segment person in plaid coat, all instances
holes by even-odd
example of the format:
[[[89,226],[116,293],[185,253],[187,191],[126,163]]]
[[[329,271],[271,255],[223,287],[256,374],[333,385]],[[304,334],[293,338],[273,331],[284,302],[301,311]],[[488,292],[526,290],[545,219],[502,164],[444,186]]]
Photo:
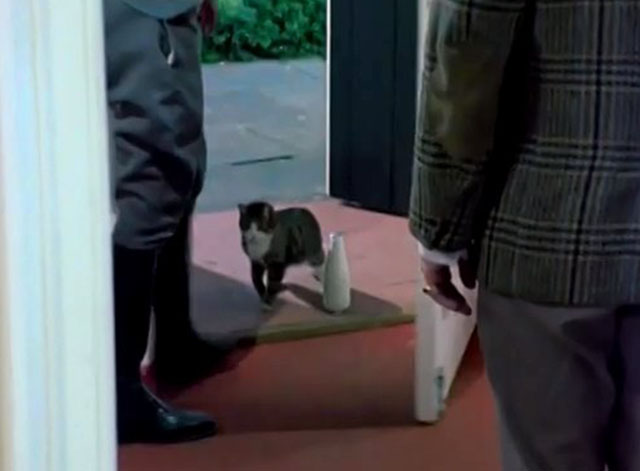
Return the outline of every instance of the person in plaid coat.
[[[113,204],[116,216],[113,231],[113,246],[118,436],[120,443],[143,442],[171,443],[208,437],[216,432],[216,423],[206,415],[174,409],[151,394],[141,382],[140,365],[146,349],[152,309],[156,327],[154,370],[159,383],[181,386],[202,376],[215,362],[221,352],[200,338],[191,325],[189,303],[189,233],[194,205],[202,187],[206,165],[206,147],[203,132],[203,89],[200,58],[200,31],[211,32],[215,18],[214,3],[198,0],[104,0],[104,23],[113,189]]]
[[[621,0],[432,0],[430,8],[411,197],[410,230],[419,242],[426,293],[447,308],[469,315],[471,310],[452,281],[451,266],[458,265],[462,281],[469,287],[479,283],[478,329],[497,405],[502,434],[503,466],[506,471],[567,471],[640,470],[640,326],[640,2]]]

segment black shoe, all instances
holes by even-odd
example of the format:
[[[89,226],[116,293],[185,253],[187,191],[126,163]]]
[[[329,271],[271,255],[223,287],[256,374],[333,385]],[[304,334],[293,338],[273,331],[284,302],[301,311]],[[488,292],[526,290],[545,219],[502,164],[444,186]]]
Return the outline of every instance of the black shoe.
[[[176,410],[163,402],[152,394],[140,382],[130,384],[119,384],[118,389],[118,440],[120,444],[145,443],[165,444],[186,442],[204,439],[213,436],[217,433],[217,425],[210,417],[202,413]]]

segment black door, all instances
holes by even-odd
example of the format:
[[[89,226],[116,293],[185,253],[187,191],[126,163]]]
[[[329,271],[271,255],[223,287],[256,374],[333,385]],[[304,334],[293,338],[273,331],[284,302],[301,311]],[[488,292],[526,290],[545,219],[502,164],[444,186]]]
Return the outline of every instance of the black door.
[[[405,215],[408,209],[415,121],[417,62],[417,30],[418,0],[331,0],[330,146],[330,195],[367,209]]]

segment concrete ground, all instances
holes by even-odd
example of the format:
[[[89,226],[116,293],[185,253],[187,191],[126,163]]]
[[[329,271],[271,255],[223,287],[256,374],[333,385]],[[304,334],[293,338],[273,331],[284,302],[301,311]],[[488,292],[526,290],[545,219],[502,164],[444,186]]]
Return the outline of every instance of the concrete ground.
[[[259,198],[282,202],[316,199],[325,195],[326,90],[325,61],[318,59],[307,59],[288,62],[260,61],[254,63],[210,65],[204,67],[205,101],[205,131],[208,144],[208,171],[204,190],[199,200],[198,212],[208,212],[229,209],[241,202]]]

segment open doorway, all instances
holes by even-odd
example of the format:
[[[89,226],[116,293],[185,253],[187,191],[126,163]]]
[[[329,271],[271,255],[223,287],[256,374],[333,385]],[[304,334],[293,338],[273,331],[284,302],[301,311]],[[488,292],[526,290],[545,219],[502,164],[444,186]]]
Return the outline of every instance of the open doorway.
[[[214,340],[250,339],[250,346],[222,366],[227,370],[179,397],[182,405],[215,412],[230,434],[253,436],[261,432],[360,429],[409,426],[418,421],[437,421],[471,333],[474,321],[450,316],[422,300],[423,307],[415,305],[419,278],[416,244],[407,231],[407,217],[416,108],[419,47],[418,30],[427,0],[337,0],[326,4],[326,56],[287,58],[259,57],[207,65],[207,130],[209,141],[209,176],[194,219],[192,291],[194,325],[204,337]],[[344,233],[351,274],[352,307],[340,315],[330,315],[322,307],[322,289],[306,267],[292,269],[285,280],[287,287],[272,311],[265,312],[252,286],[249,263],[241,248],[237,204],[263,198],[279,207],[306,206],[318,217],[326,241],[332,231]],[[302,142],[312,142],[323,151],[306,154],[299,150]],[[129,466],[137,458],[149,461],[148,454],[131,452],[124,457]],[[417,336],[411,324],[418,313]],[[168,466],[165,454],[155,462]],[[270,344],[251,350],[253,342]],[[314,98],[300,100],[301,90]],[[345,332],[358,332],[348,336],[328,336]],[[233,468],[244,456],[233,456]],[[290,133],[296,139],[277,139]],[[414,351],[419,359],[413,368]]]
[[[3,166],[32,175],[35,163],[57,163],[38,172],[52,178],[36,179],[32,192],[21,192],[9,184],[2,197],[11,203],[5,221],[11,243],[3,246],[3,253],[12,255],[2,268],[12,274],[10,287],[11,314],[16,332],[10,336],[16,363],[29,366],[13,370],[26,374],[17,382],[6,381],[4,392],[16,390],[22,401],[16,414],[9,414],[7,423],[17,420],[30,427],[13,427],[14,442],[26,451],[37,436],[41,442],[47,437],[51,454],[74,469],[81,469],[89,461],[112,468],[115,451],[112,447],[113,411],[113,391],[112,348],[109,335],[111,303],[106,200],[98,210],[86,201],[99,202],[106,194],[106,123],[104,110],[96,106],[105,92],[94,74],[102,60],[102,42],[98,33],[99,7],[96,2],[70,4],[63,14],[37,15],[37,10],[20,8],[19,1],[10,1],[10,10],[24,13],[17,16],[0,15],[9,44],[33,44],[33,48],[9,48],[3,56],[11,71],[50,71],[55,79],[39,82],[32,106],[3,109],[11,117],[17,108],[23,111],[18,120],[4,120],[14,132],[6,132],[9,152],[3,152]],[[235,389],[227,389],[226,397],[217,386],[203,385],[176,401],[186,407],[233,411],[243,416],[245,427],[231,426],[227,428],[249,432],[264,424],[289,429],[329,428],[325,436],[308,435],[301,442],[283,433],[283,448],[273,449],[266,436],[245,433],[253,447],[272,456],[297,454],[311,443],[355,443],[335,436],[335,416],[342,428],[411,424],[410,400],[413,385],[409,357],[409,328],[400,335],[384,335],[361,343],[360,355],[352,356],[351,337],[337,350],[330,350],[333,361],[327,363],[324,346],[314,360],[323,368],[319,375],[313,364],[298,359],[310,360],[308,348],[286,351],[290,364],[273,362],[253,367],[263,373],[264,385],[278,382],[272,380],[292,364],[299,367],[269,395],[255,388],[255,382],[244,388],[246,396],[238,396]],[[331,150],[330,195],[360,205],[361,209],[345,206],[335,200],[298,203],[312,205],[327,232],[340,229],[347,231],[354,289],[379,299],[387,299],[382,285],[359,285],[366,274],[392,287],[397,267],[413,267],[415,252],[402,217],[387,216],[355,193],[341,195],[333,184],[341,155],[348,161],[345,182],[353,184],[357,179],[369,179],[372,194],[383,191],[372,175],[378,167],[373,161],[392,154],[370,148],[371,165],[357,166],[350,156],[366,156],[367,139],[354,139],[346,154]],[[237,279],[226,275],[235,269],[225,261],[239,259],[238,234],[234,224],[235,213],[201,207],[196,222],[194,256],[194,296],[217,290],[226,297],[196,306],[197,315],[214,318],[219,307],[230,304],[244,309],[244,301],[253,299],[246,288],[247,267],[237,267]],[[122,469],[210,469],[212,465],[208,445],[164,448],[159,450],[148,447],[131,447],[122,456]],[[349,73],[339,67],[330,67],[332,89],[339,90],[341,82],[354,100],[342,120],[333,118],[341,108],[334,106],[345,94],[329,93],[332,136],[340,131],[339,123],[355,132],[367,105],[361,98],[367,92],[355,93],[364,85],[373,85],[375,67],[369,66]],[[369,32],[365,35],[351,34],[347,29],[335,27],[331,50],[350,43],[346,37],[359,37],[358,46],[344,48],[354,54],[393,16],[376,13],[375,21],[363,20],[357,27]],[[234,453],[221,469],[264,469],[258,460],[243,468],[237,465],[246,450],[237,451],[224,442],[216,441]],[[19,97],[24,88],[21,73],[3,82],[2,97]],[[343,381],[326,381],[337,388],[317,389],[318,382],[334,378],[336,370],[342,369],[339,379],[349,381],[365,368],[368,374],[345,389]],[[46,141],[60,142],[60,146],[25,146],[20,140],[37,130]],[[88,43],[70,42],[66,24],[73,24],[87,32]],[[372,447],[369,434],[360,436],[367,454],[389,441],[385,430]],[[63,127],[34,127],[33,122],[48,122],[47,116],[68,116]],[[396,373],[396,367],[403,374],[385,376],[385,391],[398,394],[392,397],[371,386],[380,386],[380,368]],[[33,388],[32,394],[21,394],[33,379],[45,379],[56,387]],[[69,76],[83,77],[87,94],[67,85]],[[26,211],[54,201],[46,207],[57,217],[40,218],[46,211]],[[359,4],[372,8],[385,8],[385,1],[371,0]],[[415,276],[412,272],[409,279],[398,278],[398,286],[413,287]],[[349,55],[332,54],[334,64],[349,63]],[[285,421],[273,423],[271,411],[285,411]],[[224,383],[233,386],[249,375],[242,373]],[[71,322],[34,322],[54,316]],[[60,158],[51,159],[38,155],[45,151],[60,154]],[[197,317],[198,326],[206,334],[215,334]],[[143,468],[130,465],[136,455],[142,458]],[[38,31],[52,41],[32,41]],[[336,15],[331,24],[340,25],[347,17]],[[301,377],[308,390],[293,388]],[[389,120],[381,120],[384,136],[389,130]],[[352,402],[336,402],[338,391]],[[304,392],[316,390],[315,401],[310,401]],[[376,127],[368,127],[367,134],[377,139]],[[384,87],[378,87],[374,101],[385,94]],[[224,399],[236,398],[235,404],[225,408]],[[35,454],[20,453],[19,460],[31,459]],[[70,60],[53,68],[52,59]],[[82,185],[66,184],[81,175]],[[48,341],[34,343],[34,332]],[[304,469],[304,464],[296,467],[278,467],[270,469]],[[421,458],[425,454],[421,438],[418,447]],[[188,458],[196,467],[178,464]],[[355,12],[356,0],[350,1],[349,12]],[[84,139],[57,139],[80,134]],[[54,407],[62,397],[67,407]],[[399,353],[391,364],[388,352]],[[35,235],[27,245],[24,233]],[[78,297],[78,287],[89,287]],[[58,302],[47,303],[51,293]],[[41,414],[46,403],[51,413]],[[332,148],[336,141],[330,138],[327,146]],[[69,46],[74,46],[77,53],[69,54]],[[400,405],[389,411],[389,402]],[[50,291],[61,283],[63,289]],[[66,418],[60,411],[72,413]],[[407,77],[416,71],[406,70]],[[33,144],[39,139],[26,139]],[[57,196],[55,201],[45,195]]]
[[[405,220],[411,164],[416,82],[416,3],[412,9],[404,2],[375,1],[360,9],[357,0],[333,2],[326,0],[219,0],[219,23],[216,35],[204,43],[205,122],[209,151],[208,173],[195,221],[193,250],[195,267],[193,287],[195,321],[207,337],[254,336],[260,341],[291,339],[412,322],[416,275],[415,246],[408,233]],[[290,269],[285,280],[287,287],[272,312],[265,313],[252,286],[248,259],[241,251],[237,204],[263,199],[279,207],[305,206],[318,217],[326,242],[333,231],[345,234],[352,281],[352,306],[342,316],[329,315],[322,307],[322,287],[305,267]],[[393,246],[393,256],[381,247]]]

